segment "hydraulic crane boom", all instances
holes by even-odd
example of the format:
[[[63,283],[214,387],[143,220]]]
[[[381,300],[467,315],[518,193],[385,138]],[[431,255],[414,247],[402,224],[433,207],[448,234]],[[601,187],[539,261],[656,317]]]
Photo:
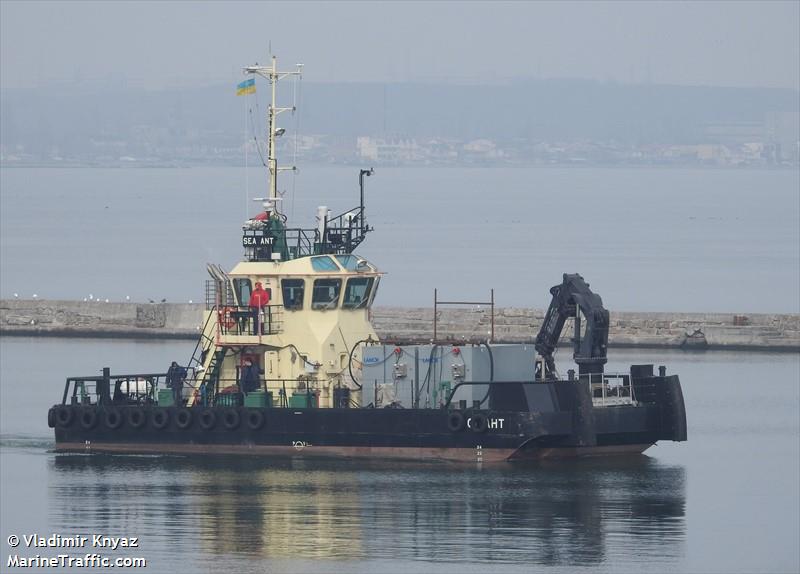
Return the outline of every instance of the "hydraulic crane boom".
[[[559,341],[564,324],[569,317],[574,318],[573,357],[579,368],[579,374],[602,373],[607,359],[606,354],[609,324],[609,313],[603,306],[601,297],[590,290],[589,286],[579,274],[563,274],[563,283],[549,289],[553,297],[535,342],[535,348],[545,361],[545,379],[557,378],[553,354]],[[581,328],[582,316],[586,323],[585,336],[581,337]]]

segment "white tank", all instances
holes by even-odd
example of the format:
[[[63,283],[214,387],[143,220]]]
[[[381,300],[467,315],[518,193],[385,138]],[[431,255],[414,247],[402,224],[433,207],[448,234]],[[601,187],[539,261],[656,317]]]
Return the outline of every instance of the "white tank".
[[[330,210],[325,206],[319,206],[317,212],[318,231],[319,231],[320,238],[323,238],[327,218],[330,214]]]

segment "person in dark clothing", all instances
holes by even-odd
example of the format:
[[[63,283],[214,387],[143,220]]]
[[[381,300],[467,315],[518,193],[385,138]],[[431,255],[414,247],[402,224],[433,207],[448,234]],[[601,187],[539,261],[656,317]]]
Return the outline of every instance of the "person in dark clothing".
[[[241,370],[241,384],[242,390],[245,394],[260,389],[260,372],[257,366],[253,364],[252,359],[246,358],[244,364]]]
[[[178,362],[173,361],[167,373],[166,380],[167,387],[173,389],[174,402],[176,406],[182,406],[182,396],[183,382],[186,375],[186,369],[178,365]]]

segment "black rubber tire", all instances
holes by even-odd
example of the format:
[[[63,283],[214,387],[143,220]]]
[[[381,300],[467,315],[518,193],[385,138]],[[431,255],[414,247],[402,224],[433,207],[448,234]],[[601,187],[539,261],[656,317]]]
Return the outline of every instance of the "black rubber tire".
[[[207,430],[211,430],[215,427],[217,418],[215,412],[211,410],[206,410],[201,413],[199,419],[200,425],[202,429]]]
[[[94,408],[91,408],[82,410],[80,417],[80,424],[83,429],[88,430],[93,429],[97,423],[98,418],[97,413]]]
[[[247,427],[251,430],[259,430],[264,424],[265,418],[263,413],[259,410],[252,410],[247,413],[246,417],[246,421]]]
[[[169,414],[167,410],[161,409],[157,409],[153,411],[152,420],[152,426],[156,429],[160,430],[165,428],[169,422]]]
[[[184,408],[179,410],[176,415],[175,420],[177,426],[181,429],[186,429],[190,427],[192,423],[192,412],[189,410]]]
[[[54,428],[56,424],[56,416],[55,409],[56,408],[52,407],[48,410],[48,415],[47,419],[49,428]]]
[[[123,419],[122,415],[118,409],[113,408],[108,410],[105,412],[104,421],[106,426],[111,429],[118,429],[122,425]]]
[[[471,422],[470,426],[472,431],[476,433],[482,433],[487,430],[488,422],[486,416],[480,413],[476,413],[471,418]]]
[[[55,421],[58,426],[63,427],[67,427],[71,425],[73,421],[74,417],[74,413],[72,408],[67,406],[60,406],[56,408],[55,417]]]
[[[129,426],[136,429],[140,428],[144,425],[146,418],[144,411],[137,408],[134,408],[128,412],[127,418],[127,422]]]
[[[463,430],[465,424],[465,420],[463,414],[459,411],[453,411],[448,415],[447,424],[449,430],[453,432],[457,432]]]
[[[241,422],[241,418],[238,411],[233,409],[229,409],[224,413],[223,418],[223,423],[225,427],[229,430],[233,430],[237,428]]]

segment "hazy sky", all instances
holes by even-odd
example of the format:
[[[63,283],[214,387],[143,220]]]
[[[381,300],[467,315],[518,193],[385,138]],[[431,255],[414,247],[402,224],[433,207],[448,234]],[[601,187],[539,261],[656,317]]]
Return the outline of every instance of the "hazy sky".
[[[576,77],[625,82],[646,82],[739,86],[800,87],[800,2],[632,2],[418,2],[287,3],[227,2],[23,2],[0,0],[1,83],[6,88],[46,84],[56,80],[125,80],[153,88],[169,85],[206,84],[239,79],[241,66],[266,60],[268,44],[284,63],[305,62],[307,81],[497,81],[519,77]]]

